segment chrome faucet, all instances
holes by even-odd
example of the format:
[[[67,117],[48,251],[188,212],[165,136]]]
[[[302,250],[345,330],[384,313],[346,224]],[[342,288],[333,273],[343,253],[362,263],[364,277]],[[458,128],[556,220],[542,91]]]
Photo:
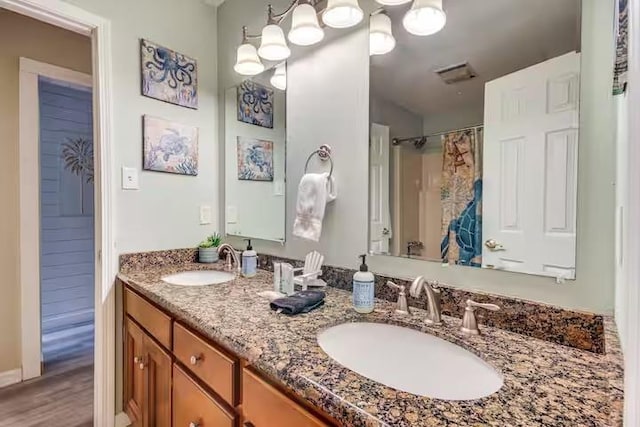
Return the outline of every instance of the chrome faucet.
[[[425,280],[423,276],[418,276],[413,282],[410,288],[410,295],[415,298],[419,298],[423,289],[426,291],[427,297],[427,308],[428,312],[426,322],[427,324],[438,325],[442,325],[441,312],[441,304],[440,299],[441,295],[439,290],[435,289],[427,282]]]
[[[224,252],[222,251],[227,250],[226,266],[225,266],[227,270],[232,271],[232,260],[236,267],[236,271],[239,275],[241,272],[241,266],[239,258],[237,253],[231,245],[227,243],[224,243],[219,246],[217,251],[220,256]]]
[[[410,315],[411,313],[408,304],[406,296],[406,290],[405,286],[399,285],[391,281],[387,281],[387,286],[393,289],[398,290],[398,298],[395,311],[397,314],[406,315]]]

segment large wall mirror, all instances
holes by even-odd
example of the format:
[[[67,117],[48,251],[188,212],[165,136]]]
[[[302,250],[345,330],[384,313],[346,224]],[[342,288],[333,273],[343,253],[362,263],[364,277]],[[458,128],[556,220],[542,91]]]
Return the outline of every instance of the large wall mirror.
[[[384,29],[389,22],[397,44],[387,53],[370,55],[370,248],[371,253],[480,268],[488,268],[568,279],[575,279],[576,222],[581,39],[581,0],[443,0],[447,23],[435,35],[419,36],[409,33],[402,22],[411,5],[389,6],[373,13],[387,15],[375,24]]]
[[[285,217],[286,203],[285,192],[286,162],[286,63],[282,63],[256,76],[246,79],[240,84],[225,91],[225,230],[228,235],[282,242],[285,242]]]

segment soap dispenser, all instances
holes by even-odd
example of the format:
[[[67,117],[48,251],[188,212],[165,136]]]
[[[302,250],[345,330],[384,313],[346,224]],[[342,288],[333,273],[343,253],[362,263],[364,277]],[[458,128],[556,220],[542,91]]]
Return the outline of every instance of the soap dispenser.
[[[252,248],[250,239],[245,239],[248,243],[246,250],[242,254],[242,276],[248,278],[252,277],[256,275],[257,267],[257,253]]]
[[[368,271],[368,267],[366,263],[366,254],[360,255],[362,261],[359,271],[354,274],[353,281],[353,305],[355,310],[359,313],[365,314],[370,313],[374,310],[375,282],[375,278],[373,274]]]

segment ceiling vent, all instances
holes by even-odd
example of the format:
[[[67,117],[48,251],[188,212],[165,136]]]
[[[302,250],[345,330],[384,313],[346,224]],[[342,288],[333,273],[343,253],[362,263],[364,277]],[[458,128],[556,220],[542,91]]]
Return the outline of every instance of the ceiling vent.
[[[476,77],[476,73],[467,62],[449,66],[436,70],[435,69],[435,73],[439,75],[446,84],[452,84],[472,79],[472,78]]]

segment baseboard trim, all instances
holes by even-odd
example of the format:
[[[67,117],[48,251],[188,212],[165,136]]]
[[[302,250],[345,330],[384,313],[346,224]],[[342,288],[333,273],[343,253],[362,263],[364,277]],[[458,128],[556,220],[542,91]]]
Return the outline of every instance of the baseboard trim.
[[[22,381],[22,369],[17,369],[9,371],[0,372],[0,388],[19,383]]]
[[[115,427],[126,427],[131,425],[130,419],[129,418],[126,413],[122,412],[120,413],[115,415]]]

